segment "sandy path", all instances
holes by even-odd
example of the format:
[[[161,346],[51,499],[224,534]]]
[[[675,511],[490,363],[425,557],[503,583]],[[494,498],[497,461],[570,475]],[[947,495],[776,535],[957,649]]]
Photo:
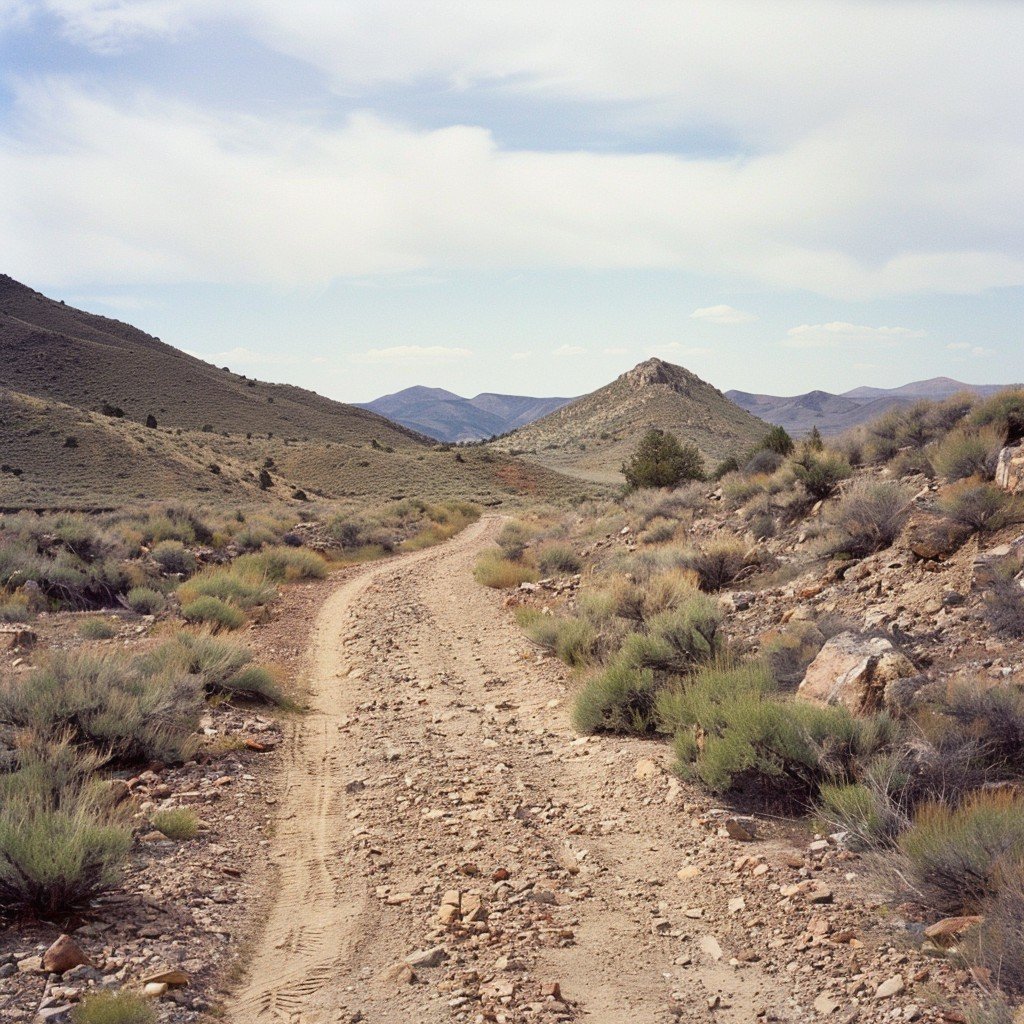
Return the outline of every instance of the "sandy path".
[[[710,838],[682,810],[680,791],[661,770],[635,772],[638,757],[664,757],[663,748],[577,738],[568,727],[562,674],[539,660],[510,624],[498,596],[474,585],[470,567],[500,525],[488,517],[445,545],[372,566],[340,586],[323,607],[314,633],[312,712],[295,724],[274,839],[278,895],[246,982],[227,1011],[234,1024],[282,1020],[297,1024],[358,1021],[379,1022],[591,1020],[617,1024],[693,1020],[751,1021],[758,1009],[785,1001],[786,981],[767,976],[736,948],[747,933],[726,915],[727,891],[676,878],[681,865],[700,862]],[[411,971],[402,961],[417,951],[428,951]]]

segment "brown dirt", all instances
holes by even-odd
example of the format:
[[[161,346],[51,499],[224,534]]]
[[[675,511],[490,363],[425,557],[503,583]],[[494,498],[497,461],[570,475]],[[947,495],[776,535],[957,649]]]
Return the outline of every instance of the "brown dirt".
[[[953,988],[945,966],[929,966],[907,940],[907,926],[868,891],[859,859],[826,843],[807,849],[807,833],[762,819],[755,842],[737,842],[722,828],[724,813],[670,776],[666,746],[621,738],[576,737],[568,725],[565,670],[536,654],[514,628],[499,596],[472,583],[472,564],[500,527],[500,519],[488,516],[445,545],[356,569],[326,601],[316,623],[310,655],[312,713],[291,723],[271,858],[278,868],[274,902],[244,983],[225,1009],[232,1024],[356,1022],[588,1020],[606,1022],[813,1020],[817,997],[833,998],[838,1020],[935,1019],[924,988]],[[906,988],[894,998],[873,996],[880,982],[900,975]],[[458,892],[462,917],[442,924],[439,911]],[[431,951],[426,964],[402,965],[418,951]],[[697,877],[679,877],[691,865]]]

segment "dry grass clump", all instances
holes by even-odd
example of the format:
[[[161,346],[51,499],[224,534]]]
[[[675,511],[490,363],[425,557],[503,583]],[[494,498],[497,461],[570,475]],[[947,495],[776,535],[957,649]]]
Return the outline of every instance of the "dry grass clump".
[[[525,582],[535,582],[538,578],[538,571],[531,565],[505,558],[497,551],[489,551],[483,553],[478,560],[474,569],[474,577],[481,585],[497,589],[507,589],[518,586]]]
[[[119,991],[99,991],[86,995],[73,1011],[73,1024],[155,1024],[157,1017],[152,1002],[137,994],[121,990]]]
[[[213,596],[201,596],[181,605],[181,615],[188,623],[208,626],[215,630],[237,630],[246,622],[245,613],[233,604]]]
[[[1019,559],[1008,557],[995,565],[992,579],[984,593],[984,612],[986,621],[996,634],[1008,639],[1024,639],[1024,587],[1021,576],[1022,565]]]
[[[151,587],[138,586],[130,589],[125,598],[128,607],[134,612],[141,615],[153,615],[158,614],[165,609],[167,602],[163,594]]]
[[[188,576],[195,572],[197,565],[196,556],[179,540],[164,540],[155,545],[151,552],[151,556],[160,568],[162,572],[168,575],[177,575]]]
[[[117,624],[109,619],[94,617],[83,619],[78,628],[79,635],[88,640],[101,640],[110,639],[118,635],[119,629]]]
[[[928,458],[936,473],[950,481],[955,481],[970,477],[991,480],[994,474],[999,453],[1004,443],[1004,431],[993,425],[978,427],[961,427],[953,430],[928,450]]]
[[[497,544],[504,558],[516,562],[521,561],[532,539],[531,533],[525,525],[518,521],[511,521],[504,525],[497,538]]]
[[[582,566],[581,560],[572,547],[567,544],[556,542],[549,542],[539,549],[536,556],[539,569],[544,576],[551,576],[557,574],[569,574],[579,572]]]
[[[943,514],[957,523],[979,532],[992,532],[1024,521],[1024,501],[1007,493],[995,485],[976,478],[970,478],[959,482],[946,489],[937,502]]]
[[[687,550],[682,557],[682,564],[697,575],[701,589],[714,593],[735,580],[746,564],[746,548],[738,541],[730,538],[711,542],[701,547]]]
[[[178,841],[187,841],[195,838],[199,831],[199,822],[194,812],[187,808],[174,808],[155,811],[149,820],[155,829],[170,839]]]
[[[912,489],[894,481],[879,480],[871,477],[862,477],[853,481],[828,511],[827,519],[837,532],[833,547],[858,557],[867,555],[890,546],[902,530],[909,516],[914,495]]]
[[[236,559],[232,565],[233,574],[238,577],[251,579],[261,577],[276,582],[289,582],[301,580],[322,579],[327,576],[328,568],[326,561],[320,554],[305,548],[284,546],[272,546],[255,553],[245,554]]]

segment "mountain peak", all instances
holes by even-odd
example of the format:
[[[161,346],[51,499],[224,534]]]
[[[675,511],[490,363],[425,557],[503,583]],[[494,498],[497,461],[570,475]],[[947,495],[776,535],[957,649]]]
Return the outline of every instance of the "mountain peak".
[[[667,362],[657,357],[653,357],[638,364],[632,369],[628,371],[620,378],[633,387],[643,387],[660,384],[677,388],[691,384],[698,380],[694,374],[682,367]]]

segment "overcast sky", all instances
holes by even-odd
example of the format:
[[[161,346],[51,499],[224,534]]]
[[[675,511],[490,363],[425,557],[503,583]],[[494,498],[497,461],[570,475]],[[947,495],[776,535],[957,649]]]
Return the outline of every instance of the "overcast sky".
[[[478,391],[571,395],[593,389],[651,354],[682,363],[719,387],[782,393],[896,384],[941,374],[983,384],[1024,380],[1024,5],[1018,2],[710,0],[558,0],[0,0],[0,269],[52,296],[134,323],[166,341],[249,375],[297,383],[344,400],[363,400],[415,383]]]

